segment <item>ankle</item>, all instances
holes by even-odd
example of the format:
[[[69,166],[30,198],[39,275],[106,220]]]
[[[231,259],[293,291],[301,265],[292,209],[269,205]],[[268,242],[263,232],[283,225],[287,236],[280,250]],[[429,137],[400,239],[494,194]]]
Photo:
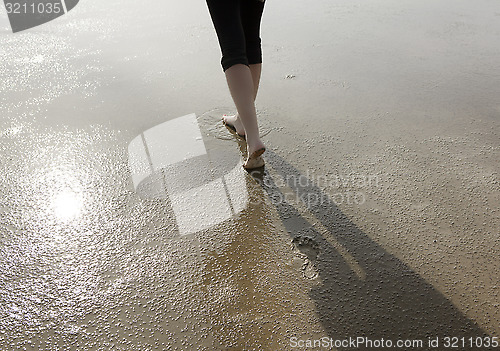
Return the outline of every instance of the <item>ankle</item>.
[[[249,151],[251,150],[253,151],[261,148],[265,148],[265,146],[261,139],[259,137],[249,140],[247,135],[247,146]]]

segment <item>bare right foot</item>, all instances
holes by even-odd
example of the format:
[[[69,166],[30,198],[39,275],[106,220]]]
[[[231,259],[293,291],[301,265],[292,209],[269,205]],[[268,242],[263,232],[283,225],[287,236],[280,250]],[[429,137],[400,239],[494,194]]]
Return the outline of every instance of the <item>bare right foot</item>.
[[[258,136],[255,140],[247,140],[247,144],[248,158],[243,165],[244,169],[249,169],[261,167],[264,165],[264,161],[261,156],[266,150],[265,146]]]
[[[248,170],[258,168],[263,167],[265,163],[263,158],[261,156],[256,157],[258,158],[248,159],[243,166],[244,168]]]
[[[243,125],[240,119],[238,114],[231,116],[224,115],[222,118],[223,123],[227,126],[235,131],[240,137],[245,138],[245,130]]]

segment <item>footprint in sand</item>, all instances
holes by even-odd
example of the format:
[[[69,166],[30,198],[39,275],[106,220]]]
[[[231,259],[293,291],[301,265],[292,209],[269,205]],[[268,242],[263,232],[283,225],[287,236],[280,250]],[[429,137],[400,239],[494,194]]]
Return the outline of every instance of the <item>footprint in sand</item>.
[[[319,244],[314,239],[311,235],[303,234],[297,234],[292,240],[292,250],[295,254],[298,259],[302,260],[301,270],[305,278],[310,279],[316,279],[319,274],[314,264],[316,260],[319,253]]]

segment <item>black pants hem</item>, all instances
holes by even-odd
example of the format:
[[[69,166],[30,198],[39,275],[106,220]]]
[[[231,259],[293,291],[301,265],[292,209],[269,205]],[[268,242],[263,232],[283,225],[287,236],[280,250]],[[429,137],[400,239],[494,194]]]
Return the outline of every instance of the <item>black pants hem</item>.
[[[206,0],[209,10],[217,35],[222,55],[221,64],[224,72],[233,65],[238,64],[242,64],[246,65],[262,63],[262,54],[260,32],[260,24],[264,6],[264,3],[257,0]]]

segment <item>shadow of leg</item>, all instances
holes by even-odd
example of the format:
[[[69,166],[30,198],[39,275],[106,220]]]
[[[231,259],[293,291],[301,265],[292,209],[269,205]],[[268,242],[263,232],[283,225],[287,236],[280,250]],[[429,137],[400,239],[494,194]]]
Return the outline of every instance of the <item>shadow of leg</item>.
[[[310,291],[310,297],[315,302],[318,315],[327,333],[334,339],[365,337],[372,340],[388,339],[393,340],[423,340],[422,349],[430,349],[427,339],[439,337],[441,347],[445,337],[470,338],[489,336],[476,323],[465,316],[444,296],[399,259],[386,251],[348,219],[324,191],[309,180],[305,182],[288,181],[285,187],[293,191],[294,197],[289,197],[277,186],[275,178],[267,171],[252,173],[267,193],[276,208],[282,222],[296,246],[313,264],[321,284]],[[271,167],[279,179],[291,180],[304,179],[304,175],[277,154],[269,151],[266,158],[267,168]],[[305,218],[306,212],[308,218],[313,218],[315,225]],[[307,201],[312,199],[321,199],[321,201]],[[357,347],[370,347],[364,344]],[[291,198],[299,200],[294,203]]]

